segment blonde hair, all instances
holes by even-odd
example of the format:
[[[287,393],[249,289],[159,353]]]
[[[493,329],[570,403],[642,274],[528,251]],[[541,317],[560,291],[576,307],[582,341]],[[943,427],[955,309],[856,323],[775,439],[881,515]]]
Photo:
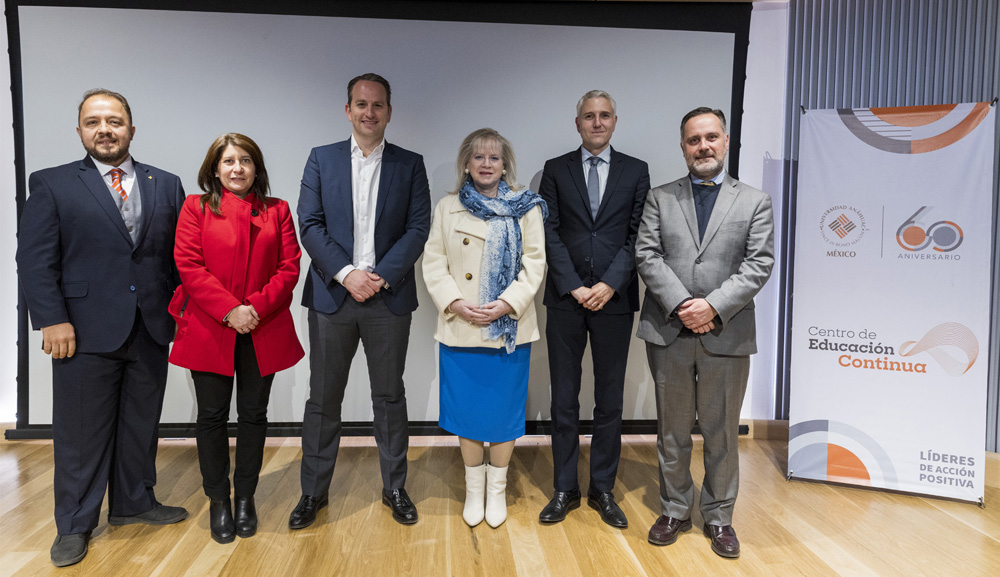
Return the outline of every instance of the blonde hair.
[[[485,148],[492,144],[498,148],[505,173],[501,177],[513,191],[523,188],[516,183],[516,164],[513,150],[509,141],[492,128],[481,128],[469,134],[462,142],[459,149],[457,160],[457,182],[455,190],[449,192],[458,193],[462,188],[469,177],[465,169],[471,159],[476,152]]]

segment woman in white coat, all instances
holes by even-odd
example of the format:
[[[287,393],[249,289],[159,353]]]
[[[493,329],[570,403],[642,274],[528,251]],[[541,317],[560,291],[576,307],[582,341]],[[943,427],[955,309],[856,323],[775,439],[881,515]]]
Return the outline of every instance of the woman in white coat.
[[[457,160],[458,188],[443,198],[436,207],[423,258],[423,276],[439,314],[435,337],[439,341],[440,389],[440,427],[458,436],[466,472],[466,501],[462,518],[472,527],[484,519],[494,528],[506,521],[506,474],[516,439],[524,434],[531,342],[540,339],[533,299],[543,281],[545,268],[544,235],[545,203],[537,194],[516,184],[514,154],[509,142],[495,130],[484,128],[471,133],[461,144]],[[484,464],[484,442],[490,442],[490,463]]]

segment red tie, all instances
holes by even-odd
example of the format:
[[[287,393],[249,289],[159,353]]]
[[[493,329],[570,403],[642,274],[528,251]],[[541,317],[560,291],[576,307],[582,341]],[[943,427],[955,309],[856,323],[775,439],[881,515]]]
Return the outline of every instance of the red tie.
[[[119,194],[123,202],[127,201],[128,193],[124,189],[122,185],[121,179],[125,172],[119,168],[114,168],[109,171],[112,177],[112,186]]]

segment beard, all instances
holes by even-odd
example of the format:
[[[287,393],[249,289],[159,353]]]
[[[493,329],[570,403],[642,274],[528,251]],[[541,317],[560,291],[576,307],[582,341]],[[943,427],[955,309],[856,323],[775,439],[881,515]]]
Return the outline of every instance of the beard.
[[[719,174],[723,168],[724,164],[723,160],[712,156],[693,160],[687,164],[691,174],[700,179],[705,180],[709,180]]]
[[[119,140],[114,144],[117,145],[103,152],[94,145],[85,145],[86,152],[96,160],[104,164],[115,166],[128,157],[129,151],[129,142],[125,142],[123,146]]]

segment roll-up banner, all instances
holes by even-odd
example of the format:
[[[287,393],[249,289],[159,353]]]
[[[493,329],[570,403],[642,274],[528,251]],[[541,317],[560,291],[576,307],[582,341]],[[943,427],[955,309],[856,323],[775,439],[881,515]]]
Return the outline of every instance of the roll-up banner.
[[[801,119],[796,215],[790,401],[789,477],[844,483],[983,503],[985,481],[985,441],[990,309],[995,110],[988,102],[932,106],[807,111]]]

